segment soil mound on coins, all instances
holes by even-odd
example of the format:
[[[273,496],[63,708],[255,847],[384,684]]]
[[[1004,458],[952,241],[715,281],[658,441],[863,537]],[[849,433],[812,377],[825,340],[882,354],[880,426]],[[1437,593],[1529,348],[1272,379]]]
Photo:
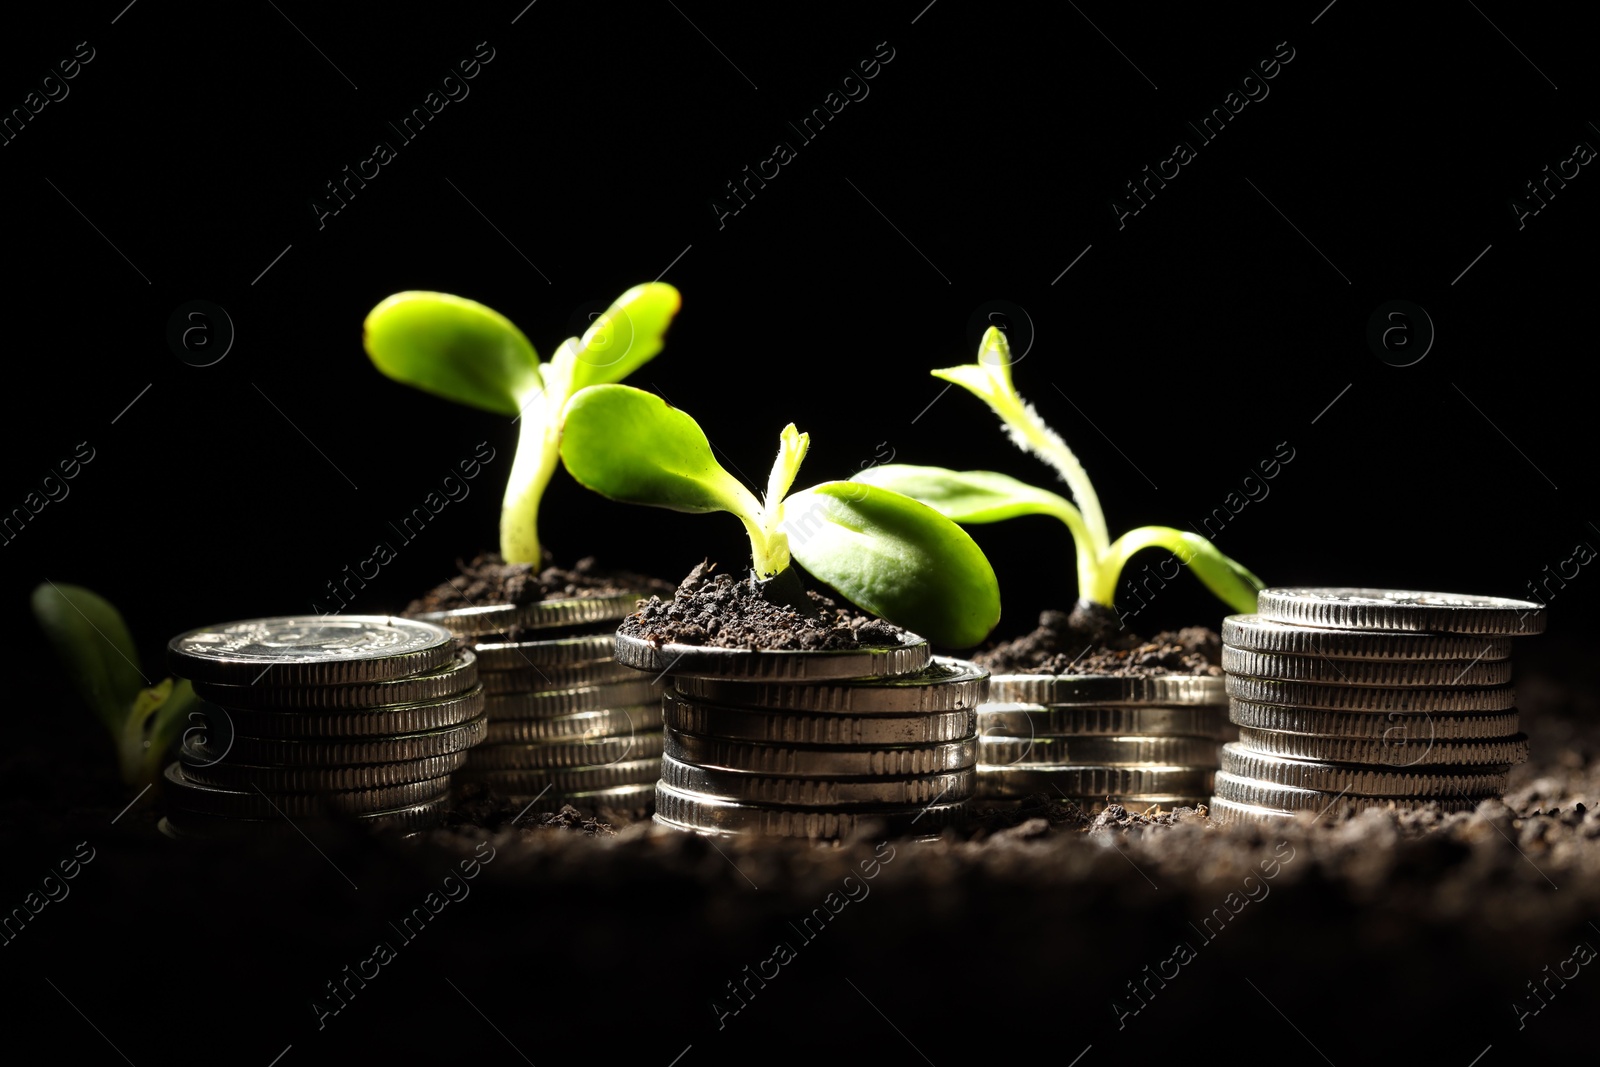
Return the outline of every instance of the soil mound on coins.
[[[526,563],[508,564],[496,553],[482,553],[467,563],[457,563],[461,575],[441,584],[408,605],[407,614],[449,610],[486,605],[529,604],[548,600],[597,598],[632,592],[651,594],[671,592],[670,583],[630,572],[602,570],[593,557],[582,558],[571,568],[556,567],[547,552],[542,569]]]
[[[848,650],[864,647],[902,644],[907,639],[905,630],[833,600],[817,592],[808,590],[809,614],[767,600],[750,581],[712,572],[715,565],[703,561],[690,572],[668,601],[655,596],[621,624],[618,632],[656,642],[716,647],[779,650]]]
[[[1015,673],[1132,676],[1183,674],[1199,676],[1222,676],[1220,637],[1215,631],[1200,626],[1162,632],[1148,639],[1119,628],[1118,618],[1110,608],[1080,602],[1071,613],[1049,610],[1040,614],[1038,627],[1025,636],[991,646],[972,658],[996,674]]]

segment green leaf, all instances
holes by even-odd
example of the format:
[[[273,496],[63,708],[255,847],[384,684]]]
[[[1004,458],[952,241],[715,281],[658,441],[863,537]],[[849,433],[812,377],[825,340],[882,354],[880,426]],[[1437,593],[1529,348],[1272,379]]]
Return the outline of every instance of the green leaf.
[[[364,346],[379,371],[398,381],[457,402],[506,415],[516,415],[543,388],[536,351],[519,329],[498,312],[474,301],[446,293],[410,291],[393,294],[374,307],[364,322]]]
[[[1005,474],[989,471],[954,471],[938,467],[890,464],[865,469],[851,479],[902,493],[931,507],[957,523],[991,523],[1023,515],[1042,514],[1063,517],[1066,513],[1077,514],[1077,509],[1066,499],[1054,493],[1028,485]]]
[[[590,327],[574,345],[569,389],[573,393],[589,385],[619,382],[656,355],[663,348],[665,332],[681,305],[681,295],[672,285],[656,282],[629,288]]]
[[[578,482],[610,499],[689,512],[727,511],[755,520],[761,509],[753,494],[717,463],[705,434],[693,418],[652,393],[624,385],[599,385],[579,391],[564,409],[561,453],[564,464]]]
[[[36,619],[65,667],[67,676],[115,739],[120,737],[134,700],[145,684],[133,640],[119,612],[107,601],[84,587],[46,582],[35,589],[30,600]]]
[[[1195,574],[1208,589],[1239,613],[1253,613],[1256,609],[1258,592],[1265,584],[1245,567],[1224,554],[1209,540],[1191,532],[1162,527],[1143,527],[1128,532],[1114,541],[1107,556],[1101,578],[1102,585],[1090,598],[1110,606],[1118,577],[1132,556],[1145,548],[1160,547],[1170,551]]]
[[[943,647],[964,648],[979,644],[1000,620],[998,582],[986,557],[965,531],[930,507],[901,494],[861,482],[827,482],[793,495],[784,504],[784,524],[793,557],[807,570],[861,608],[915,632]]]

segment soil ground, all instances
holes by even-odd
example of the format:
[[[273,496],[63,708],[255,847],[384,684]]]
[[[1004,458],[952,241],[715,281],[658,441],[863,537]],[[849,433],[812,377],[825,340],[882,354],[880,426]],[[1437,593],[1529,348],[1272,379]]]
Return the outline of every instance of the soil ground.
[[[709,841],[640,824],[610,827],[574,816],[495,821],[492,800],[461,807],[451,828],[404,840],[323,834],[190,848],[159,835],[159,793],[136,796],[115,782],[110,747],[86,712],[61,708],[4,757],[0,794],[10,986],[6,1018],[47,1024],[54,1043],[115,1063],[109,1042],[134,1063],[413,1062],[434,1053],[500,1063],[630,1059],[683,1066],[809,1055],[911,1064],[1040,1055],[1086,1065],[1175,1053],[1206,1062],[1243,1055],[1320,1062],[1510,1063],[1591,1048],[1600,925],[1600,691],[1580,669],[1587,649],[1546,636],[1519,643],[1517,685],[1532,754],[1506,798],[1451,817],[1399,817],[1378,811],[1353,820],[1224,829],[1195,811],[1153,818],[1116,814],[1088,822],[1063,809],[1040,809],[1013,826],[994,818],[930,844],[864,838],[833,849],[780,840]],[[68,882],[52,876],[63,862],[92,853]]]

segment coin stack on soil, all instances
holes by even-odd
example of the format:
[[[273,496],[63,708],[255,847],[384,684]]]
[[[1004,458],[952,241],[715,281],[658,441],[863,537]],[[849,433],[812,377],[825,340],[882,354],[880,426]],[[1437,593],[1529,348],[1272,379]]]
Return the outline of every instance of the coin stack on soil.
[[[885,824],[887,833],[927,837],[966,818],[975,782],[976,709],[987,693],[988,671],[964,661],[930,656],[926,641],[915,637],[900,646],[842,651],[757,651],[654,643],[619,633],[616,658],[624,665],[670,678],[663,700],[665,746],[656,793],[655,821],[669,827],[709,835],[760,834],[826,840],[844,839],[868,822]]]
[[[1131,808],[1199,806],[1211,792],[1220,744],[1232,735],[1226,716],[1226,695],[1221,678],[1172,674],[1143,677],[1007,674],[991,678],[991,701],[978,708],[979,749],[978,796],[986,806],[1004,806],[1041,792],[1057,802],[1070,802],[1092,812],[1114,803]]]
[[[169,641],[167,658],[174,674],[192,680],[204,721],[185,732],[179,758],[163,772],[168,810],[162,828],[173,838],[201,838],[256,831],[287,830],[308,820],[353,817],[375,828],[414,831],[434,825],[448,804],[451,775],[485,734],[482,693],[472,652],[458,649],[450,631],[432,624],[382,616],[289,616],[244,621],[190,631]]]
[[[485,783],[513,806],[555,811],[564,804],[607,815],[640,815],[652,800],[662,752],[660,682],[618,665],[613,654],[615,623],[636,608],[639,592],[422,613],[413,617],[442,625],[475,644],[488,721],[486,742],[471,751],[457,780]]]
[[[1527,741],[1519,731],[1510,659],[1512,637],[1544,631],[1543,605],[1526,601],[1413,591],[1348,588],[1286,588],[1261,591],[1256,614],[1231,616],[1224,621],[1223,652],[1231,719],[1240,729],[1240,741],[1225,746],[1211,810],[1220,821],[1272,821],[1306,811],[1343,816],[1366,808],[1468,810],[1504,792],[1510,767],[1527,759]]]

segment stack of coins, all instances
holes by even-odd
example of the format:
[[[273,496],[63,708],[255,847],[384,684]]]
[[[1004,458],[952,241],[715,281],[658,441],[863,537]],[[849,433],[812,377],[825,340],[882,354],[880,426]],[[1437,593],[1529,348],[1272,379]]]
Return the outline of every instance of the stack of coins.
[[[1232,736],[1226,713],[1226,695],[1221,678],[1173,674],[1148,677],[1037,675],[996,675],[991,681],[992,701],[978,708],[979,746],[978,787],[980,800],[998,807],[1041,792],[1058,802],[1071,802],[1093,813],[1113,803],[1132,808],[1199,806],[1211,792],[1221,744]]]
[[[522,605],[495,605],[424,614],[415,617],[442,625],[475,644],[488,721],[486,742],[471,751],[458,780],[484,783],[514,806],[552,811],[567,803],[589,812],[632,815],[644,811],[652,800],[662,752],[660,683],[616,664],[613,632],[616,622],[635,609],[640,593],[545,601]]]
[[[472,652],[458,650],[450,632],[433,624],[380,616],[290,616],[243,621],[191,631],[173,638],[168,645],[169,665],[176,675],[190,679],[201,702],[200,721],[185,733],[179,759],[164,772],[168,811],[162,827],[170,836],[202,838],[288,827],[303,820],[350,816],[376,827],[413,831],[433,826],[448,805],[451,775],[485,734],[483,696]]]
[[[1528,757],[1511,687],[1511,637],[1544,630],[1543,605],[1517,600],[1410,591],[1348,588],[1265,589],[1258,597],[1258,614],[1230,616],[1223,624],[1223,652],[1232,721],[1241,729],[1239,742],[1225,746],[1211,813],[1222,821],[1270,821],[1303,811],[1340,816],[1369,808],[1467,810],[1505,790],[1510,767]]]
[[[988,672],[968,662],[932,656],[921,638],[890,648],[843,651],[759,651],[651,644],[638,638],[617,636],[617,660],[635,669],[670,675],[664,699],[665,748],[656,793],[655,821],[676,829],[710,835],[760,834],[830,841],[848,837],[866,822],[885,823],[888,833],[929,837],[965,819],[975,783],[976,710],[987,692]]]

